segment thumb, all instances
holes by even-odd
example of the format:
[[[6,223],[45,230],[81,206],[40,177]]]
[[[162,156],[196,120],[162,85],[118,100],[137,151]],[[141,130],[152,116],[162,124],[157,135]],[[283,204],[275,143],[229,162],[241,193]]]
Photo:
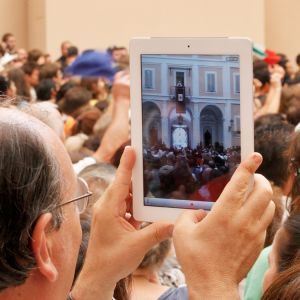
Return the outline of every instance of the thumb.
[[[138,241],[137,241],[145,253],[154,246],[162,241],[172,237],[172,236],[174,225],[170,223],[160,222],[156,222],[136,232],[138,236]]]
[[[132,168],[133,168],[135,161],[135,153],[131,146],[126,146],[123,154],[121,158],[120,164],[117,170],[115,178],[108,188],[106,190],[101,199],[101,203],[106,205],[110,205],[111,207],[118,208],[120,204],[124,203],[125,206],[125,200],[128,195],[130,189],[131,183]]]
[[[249,189],[251,188],[251,184],[253,184],[253,175],[260,165],[262,161],[262,156],[258,153],[254,153],[249,156],[242,162],[234,173],[230,181],[226,186],[223,191],[215,205],[214,204],[213,210],[217,210],[220,206],[222,209],[225,207],[232,209],[239,209],[243,204],[246,194],[249,193]]]

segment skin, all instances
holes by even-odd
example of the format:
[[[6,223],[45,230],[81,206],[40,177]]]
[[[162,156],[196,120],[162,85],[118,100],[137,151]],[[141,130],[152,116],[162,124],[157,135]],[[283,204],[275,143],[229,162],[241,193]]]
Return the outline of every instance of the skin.
[[[30,76],[29,82],[31,86],[37,86],[39,82],[39,70],[37,69],[35,69]]]
[[[10,52],[14,51],[16,47],[16,38],[12,35],[11,37],[10,35],[6,41],[6,44],[7,48]]]
[[[256,118],[269,113],[278,113],[280,105],[280,103],[282,87],[281,81],[285,74],[284,70],[281,66],[277,65],[276,65],[271,68],[270,69],[271,76],[270,81],[270,85],[267,91],[267,95],[265,103],[259,110],[257,110],[254,116]]]
[[[17,50],[18,58],[22,63],[25,63],[27,61],[28,55],[27,51],[25,49],[21,48]]]
[[[72,45],[69,41],[66,41],[62,43],[61,46],[61,52],[62,56],[66,57],[67,55],[68,48]]]
[[[113,100],[113,104],[112,121],[106,131],[103,137],[100,145],[96,152],[93,155],[95,159],[99,162],[110,162],[110,161],[115,153],[122,145],[128,141],[130,133],[129,122],[129,116],[128,111],[130,107],[130,91],[129,87],[130,83],[129,74],[124,72],[120,72],[116,74],[112,91]]]
[[[112,54],[112,57],[113,61],[118,62],[121,57],[124,56],[128,55],[128,50],[124,48],[125,49],[114,50]]]
[[[38,69],[34,69],[31,75],[27,75],[26,73],[25,78],[25,79],[28,85],[32,86],[33,87],[37,86],[39,82],[39,71]]]

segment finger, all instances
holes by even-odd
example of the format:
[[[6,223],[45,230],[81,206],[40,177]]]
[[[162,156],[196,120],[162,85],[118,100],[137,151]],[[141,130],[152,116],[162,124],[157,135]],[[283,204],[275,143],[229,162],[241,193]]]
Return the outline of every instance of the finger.
[[[154,246],[162,241],[172,237],[172,236],[174,225],[169,223],[160,222],[156,222],[134,233],[138,236],[137,241],[145,253]]]
[[[242,162],[234,173],[230,181],[229,181],[215,205],[214,204],[213,210],[228,208],[231,210],[240,208],[243,204],[245,198],[249,192],[249,190],[251,187],[251,182],[253,182],[253,176],[255,172],[260,165],[262,161],[262,156],[258,153],[254,153],[249,156]]]
[[[181,226],[184,228],[186,228],[192,224],[195,224],[200,222],[207,214],[208,213],[201,209],[199,210],[191,210],[183,212],[177,219],[175,225],[177,226]]]
[[[124,203],[125,211],[126,213],[126,204],[125,200],[128,196],[131,183],[132,168],[133,168],[135,160],[135,155],[134,151],[131,146],[126,146],[122,155],[119,167],[118,167],[115,178],[108,188],[107,188],[105,192],[101,198],[101,201],[106,205],[111,205],[119,210],[120,204]]]
[[[267,228],[271,223],[273,219],[275,211],[275,203],[272,201],[270,201],[264,213],[259,220],[260,225],[262,229],[262,230],[266,230]]]
[[[115,182],[119,184],[123,184],[126,185],[126,188],[130,189],[131,185],[131,181],[132,169],[134,165],[135,161],[135,153],[132,147],[130,146],[126,146],[120,161],[120,164],[117,170]]]
[[[263,176],[259,174],[255,174],[254,177],[254,186],[252,191],[246,200],[245,200],[243,209],[244,213],[244,217],[247,219],[251,219],[255,220],[259,219],[263,215],[271,200],[273,195],[273,192],[270,184],[268,180]]]

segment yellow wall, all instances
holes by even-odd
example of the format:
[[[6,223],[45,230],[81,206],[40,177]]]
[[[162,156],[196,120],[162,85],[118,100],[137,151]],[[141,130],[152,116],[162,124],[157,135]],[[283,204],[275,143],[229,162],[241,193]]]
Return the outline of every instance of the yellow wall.
[[[291,61],[295,64],[295,59],[296,55],[300,53],[300,45],[299,41],[300,33],[299,19],[300,5],[300,0],[266,0],[266,45],[271,49],[277,52],[282,52],[288,55]]]
[[[27,32],[28,34],[27,25],[27,0],[0,0],[0,37],[2,41],[2,35],[8,32],[12,33],[16,36],[17,40],[17,45],[20,47],[27,47],[27,37],[28,39]]]
[[[28,35],[28,48],[30,49],[37,48],[47,52],[46,37],[46,19],[45,0],[27,0],[27,9]]]
[[[264,0],[155,0],[150,1],[143,0],[118,1],[81,0],[0,0],[0,34],[10,30],[16,35],[19,46],[26,46],[30,49],[35,48],[40,48],[52,54],[53,58],[58,57],[60,44],[64,40],[70,40],[82,50],[88,48],[98,48],[102,49],[115,44],[128,46],[129,39],[134,36],[247,36],[264,45],[265,38],[265,18]],[[279,2],[284,0],[274,1]]]
[[[264,23],[264,2],[260,0],[184,0],[156,0],[148,1],[144,0],[116,1],[83,0],[78,1],[70,0],[46,0],[47,35],[47,49],[54,57],[58,56],[60,42],[66,39],[70,40],[82,50],[88,48],[104,48],[114,44],[128,46],[129,38],[135,36],[247,36],[260,43],[264,43],[265,38]]]

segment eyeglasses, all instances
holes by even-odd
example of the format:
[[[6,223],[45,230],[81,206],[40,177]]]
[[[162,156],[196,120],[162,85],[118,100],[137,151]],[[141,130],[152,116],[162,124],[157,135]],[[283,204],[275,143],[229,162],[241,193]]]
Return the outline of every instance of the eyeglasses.
[[[84,212],[88,205],[90,197],[93,193],[89,190],[88,185],[84,179],[79,177],[78,178],[78,184],[82,187],[83,187],[86,192],[82,195],[71,200],[58,205],[55,208],[61,207],[67,205],[67,204],[75,202],[77,211],[80,214]]]

